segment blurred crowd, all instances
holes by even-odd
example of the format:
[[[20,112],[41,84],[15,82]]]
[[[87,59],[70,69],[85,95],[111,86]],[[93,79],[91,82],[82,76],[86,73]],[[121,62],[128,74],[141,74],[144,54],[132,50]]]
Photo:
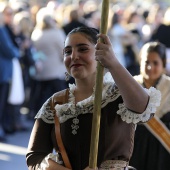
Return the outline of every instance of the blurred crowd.
[[[10,1],[1,0],[0,3],[0,142],[6,140],[6,134],[11,134],[17,131],[25,131],[28,129],[22,121],[21,117],[22,109],[27,107],[27,118],[32,120],[44,102],[54,93],[66,88],[70,82],[75,82],[72,79],[65,81],[65,68],[63,64],[63,56],[62,52],[64,44],[64,40],[66,36],[73,28],[81,26],[88,26],[100,29],[101,7],[96,1],[86,0],[75,1],[78,3],[66,3],[55,1],[49,1],[45,4],[32,4],[27,1],[22,0],[18,1],[14,0]],[[165,45],[167,49],[167,57],[166,74],[170,76],[170,7],[156,3],[148,4],[144,6],[138,4],[120,3],[110,3],[108,30],[108,34],[113,46],[116,55],[121,64],[128,69],[133,76],[140,74],[140,60],[139,53],[140,49],[146,42],[153,41],[159,41]]]

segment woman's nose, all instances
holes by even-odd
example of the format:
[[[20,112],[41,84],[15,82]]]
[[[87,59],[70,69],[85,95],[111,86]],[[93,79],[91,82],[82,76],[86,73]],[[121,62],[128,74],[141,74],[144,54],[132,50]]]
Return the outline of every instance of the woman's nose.
[[[79,58],[78,53],[77,52],[73,50],[71,55],[71,59],[74,60],[80,59]]]

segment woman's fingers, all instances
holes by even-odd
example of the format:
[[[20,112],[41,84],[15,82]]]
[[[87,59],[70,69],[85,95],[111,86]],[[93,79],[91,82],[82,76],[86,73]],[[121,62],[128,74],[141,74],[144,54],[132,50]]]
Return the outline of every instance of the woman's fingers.
[[[110,67],[115,59],[115,55],[113,50],[112,45],[110,41],[110,40],[107,35],[101,34],[99,34],[98,37],[103,39],[103,42],[97,42],[96,46],[95,47],[96,51],[95,52],[96,59],[103,67],[108,68]]]
[[[103,42],[97,42],[96,46],[95,47],[96,50],[108,50],[108,48],[112,47],[111,41],[110,40],[107,35],[101,34],[99,34],[98,37],[103,39]]]
[[[100,37],[102,39],[104,44],[111,45],[111,42],[108,36],[104,34],[99,34],[97,35],[99,39]]]

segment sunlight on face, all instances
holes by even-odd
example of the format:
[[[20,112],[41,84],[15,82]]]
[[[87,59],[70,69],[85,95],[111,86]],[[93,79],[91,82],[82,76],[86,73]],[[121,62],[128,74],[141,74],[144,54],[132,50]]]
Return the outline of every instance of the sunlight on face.
[[[163,74],[164,70],[162,59],[160,57],[158,53],[154,52],[148,52],[150,53],[143,52],[141,56],[141,74],[143,75],[145,79],[156,80]]]
[[[67,38],[65,42],[64,55],[64,62],[68,72],[70,74],[75,78],[82,79],[88,77],[89,75],[93,75],[96,71],[96,67],[97,63],[95,59],[95,44],[94,44],[88,40],[88,39],[84,34],[78,33],[74,33],[70,35]]]

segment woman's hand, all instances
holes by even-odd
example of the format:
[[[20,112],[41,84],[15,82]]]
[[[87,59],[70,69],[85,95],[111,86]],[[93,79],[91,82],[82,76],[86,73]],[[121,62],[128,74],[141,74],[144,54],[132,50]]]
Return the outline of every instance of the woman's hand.
[[[62,170],[71,170],[67,168],[61,165],[60,165],[54,161],[50,159],[48,160],[49,166],[49,167],[45,169],[48,170],[57,170],[55,169]]]
[[[112,65],[116,62],[118,62],[118,60],[117,60],[115,55],[113,49],[111,42],[107,35],[101,34],[99,34],[98,37],[102,39],[103,42],[98,42],[95,47],[96,48],[95,57],[96,55],[96,60],[100,62],[102,66],[109,69],[110,68],[114,66]]]

